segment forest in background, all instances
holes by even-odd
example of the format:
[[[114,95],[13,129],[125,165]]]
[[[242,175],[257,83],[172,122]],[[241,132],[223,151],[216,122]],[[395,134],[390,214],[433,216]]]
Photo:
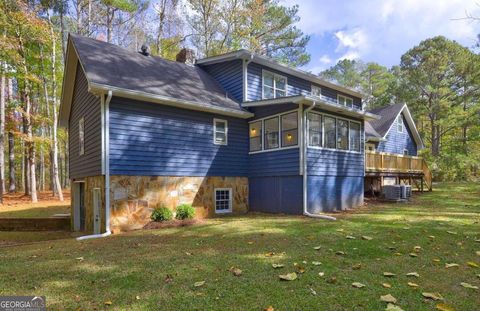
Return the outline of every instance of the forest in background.
[[[91,37],[138,51],[143,44],[147,44],[152,54],[173,60],[177,52],[184,46],[195,48],[198,57],[206,57],[244,48],[292,66],[300,67],[309,63],[310,57],[306,48],[310,38],[296,26],[299,20],[298,6],[287,7],[277,0],[9,0],[1,0],[0,5],[0,71],[1,75],[0,130],[0,193],[22,191],[36,201],[36,191],[50,190],[62,200],[62,189],[69,188],[68,167],[68,139],[65,130],[56,128],[61,94],[66,40],[69,32]],[[446,180],[467,180],[478,179],[480,158],[480,59],[474,47],[464,47],[444,37],[434,37],[421,42],[403,55],[398,66],[388,68],[376,63],[366,63],[359,60],[341,60],[334,66],[320,73],[321,77],[361,91],[366,94],[366,103],[369,108],[401,102],[407,103],[411,109],[427,148],[424,152],[437,179]]]

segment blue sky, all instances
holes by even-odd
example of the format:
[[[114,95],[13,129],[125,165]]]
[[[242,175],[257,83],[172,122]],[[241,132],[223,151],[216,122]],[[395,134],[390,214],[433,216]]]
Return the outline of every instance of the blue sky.
[[[302,69],[317,73],[333,65],[340,59],[361,59],[365,61],[374,61],[389,67],[399,63],[401,55],[424,39],[438,35],[443,35],[450,39],[455,40],[465,46],[471,47],[475,44],[476,36],[480,31],[480,22],[475,22],[463,19],[467,12],[480,17],[480,0],[332,0],[283,0],[284,4],[289,6],[299,4],[299,15],[302,19],[297,26],[305,33],[310,35],[311,39],[308,46],[308,51],[311,55],[311,62]]]

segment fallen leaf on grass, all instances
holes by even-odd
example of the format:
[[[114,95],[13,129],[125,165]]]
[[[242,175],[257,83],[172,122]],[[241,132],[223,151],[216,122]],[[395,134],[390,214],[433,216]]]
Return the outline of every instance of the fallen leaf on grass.
[[[75,258],[76,260],[83,261],[84,259],[84,257],[79,257]]]
[[[141,299],[140,296],[137,295],[135,298],[136,300],[140,300]]]
[[[273,263],[272,266],[274,269],[282,268],[285,266],[283,264],[279,264]]]
[[[412,257],[417,257],[419,256],[415,253],[410,253],[409,256]]]
[[[407,286],[414,287],[419,287],[419,285],[415,283],[411,282],[406,283],[409,285]]]
[[[346,238],[347,239],[352,239],[350,240],[356,239],[354,236],[347,235]]]
[[[104,305],[112,305],[112,301],[106,301],[105,300]]]
[[[204,285],[205,283],[205,281],[199,281],[194,283],[194,287],[200,287]]]
[[[452,231],[448,231],[446,232],[453,235],[457,235],[457,232]]]
[[[436,258],[432,260],[432,261],[437,263],[441,261],[440,259]]]
[[[380,298],[380,300],[384,302],[391,303],[395,304],[397,301],[397,299],[390,294],[386,294],[388,295],[382,295]]]
[[[235,276],[240,276],[242,274],[242,270],[238,268],[234,267],[232,267],[228,270]]]
[[[338,229],[335,230],[338,232],[342,232],[345,230],[342,228]]]
[[[395,253],[394,254],[394,255],[399,256],[403,255],[402,254],[402,253],[397,252]]]
[[[166,283],[169,283],[173,281],[173,277],[169,274],[167,274],[164,280]]]
[[[359,263],[352,266],[353,271],[354,270],[358,270],[361,269],[362,265],[363,264]]]
[[[317,274],[321,277],[322,277],[326,274],[324,272],[320,272]]]
[[[292,281],[296,279],[297,279],[297,275],[294,271],[293,273],[288,273],[283,275],[279,275],[280,280],[288,281]]]
[[[435,236],[431,235],[427,237],[431,238],[429,239],[435,239]]]
[[[421,246],[415,246],[414,249],[417,253],[418,252],[422,249]]]
[[[356,288],[361,288],[365,287],[365,285],[359,282],[354,282],[353,281],[352,286]]]
[[[385,310],[388,311],[404,311],[404,310],[394,304],[390,303],[389,302]]]
[[[362,236],[361,238],[364,240],[372,240],[373,238],[369,236]]]
[[[389,272],[385,272],[384,271],[383,276],[388,277],[392,277],[396,276],[396,274]]]
[[[423,297],[434,300],[443,300],[443,298],[439,293],[435,293],[423,292],[422,295]]]
[[[312,265],[317,266],[321,265],[322,263],[318,261],[312,261]]]
[[[306,270],[305,267],[298,265],[296,267],[299,273],[301,274],[305,273]]]
[[[480,251],[476,251],[476,255],[479,256],[480,256]]]
[[[248,240],[247,244],[251,245],[255,243],[253,241],[249,241]]]
[[[331,284],[335,284],[337,282],[337,278],[333,276],[331,277],[328,279],[327,278],[327,283]]]
[[[475,289],[475,290],[479,288],[478,286],[475,286],[465,282],[461,282],[460,285],[465,288],[474,289]]]
[[[444,311],[454,311],[454,308],[449,305],[448,305],[444,303],[437,303],[439,304],[435,304],[437,305],[435,306],[437,310]]]
[[[312,295],[316,296],[317,294],[317,293],[313,288],[309,288],[310,291]]]
[[[321,248],[321,246],[316,246],[315,245],[314,250],[320,250]]]
[[[417,277],[418,279],[419,275],[417,272],[409,272],[411,273],[407,273],[406,276],[410,276]]]
[[[445,268],[459,267],[459,265],[455,263],[446,263],[445,266]]]
[[[392,287],[391,284],[387,283],[382,283],[382,286],[385,288],[391,288]]]
[[[338,251],[334,254],[341,255],[345,255],[345,252],[341,251]]]
[[[478,268],[480,267],[477,263],[470,261],[466,263],[468,264],[467,265],[471,267]]]
[[[274,311],[274,310],[273,306],[269,306],[265,308],[264,307],[263,311]]]
[[[269,252],[265,254],[265,257],[271,257],[275,255],[275,252]]]

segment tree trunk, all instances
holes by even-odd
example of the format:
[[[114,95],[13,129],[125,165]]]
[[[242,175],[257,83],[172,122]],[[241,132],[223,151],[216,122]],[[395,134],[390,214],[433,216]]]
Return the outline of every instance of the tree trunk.
[[[8,134],[8,141],[9,161],[9,192],[12,193],[16,191],[16,184],[15,171],[15,163],[14,142],[14,137],[13,132],[10,131]]]
[[[48,15],[48,19],[50,23],[50,32],[52,43],[51,67],[52,77],[52,86],[53,108],[53,131],[52,135],[53,143],[53,151],[52,149],[53,157],[53,163],[50,164],[53,166],[53,175],[52,177],[54,181],[53,194],[57,193],[60,201],[63,201],[63,196],[62,189],[59,177],[58,162],[58,144],[57,131],[58,115],[57,111],[58,103],[57,97],[56,70],[56,40],[53,27],[50,20],[50,15]]]

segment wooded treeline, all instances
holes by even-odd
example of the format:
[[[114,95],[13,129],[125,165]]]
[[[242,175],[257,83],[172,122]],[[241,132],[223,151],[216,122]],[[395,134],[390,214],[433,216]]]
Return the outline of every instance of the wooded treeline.
[[[104,40],[137,51],[146,43],[151,53],[172,60],[182,46],[194,47],[200,58],[243,48],[265,55],[292,66],[303,66],[311,60],[306,48],[310,38],[295,26],[299,22],[298,6],[286,7],[276,0],[1,0],[0,5],[0,72],[1,76],[0,129],[0,193],[22,191],[36,201],[36,190],[50,190],[61,199],[63,189],[69,187],[68,168],[68,143],[65,131],[56,129],[60,101],[66,41],[69,32]],[[400,65],[388,69],[378,64],[344,60],[320,75],[347,86],[361,89],[367,95],[366,102],[371,107],[400,102],[408,103],[414,114],[428,149],[426,153],[437,176],[443,179],[470,179],[478,176],[480,156],[479,100],[479,56],[470,50],[442,37],[425,40],[403,56]]]
[[[368,108],[379,107],[394,103],[407,103],[413,115],[426,148],[420,153],[426,157],[437,180],[478,180],[480,176],[480,56],[472,50],[442,36],[438,36],[423,41],[402,55],[399,65],[388,68],[373,62],[366,63],[358,60],[341,60],[334,66],[324,71],[319,76],[362,91],[366,96],[365,102]]]

